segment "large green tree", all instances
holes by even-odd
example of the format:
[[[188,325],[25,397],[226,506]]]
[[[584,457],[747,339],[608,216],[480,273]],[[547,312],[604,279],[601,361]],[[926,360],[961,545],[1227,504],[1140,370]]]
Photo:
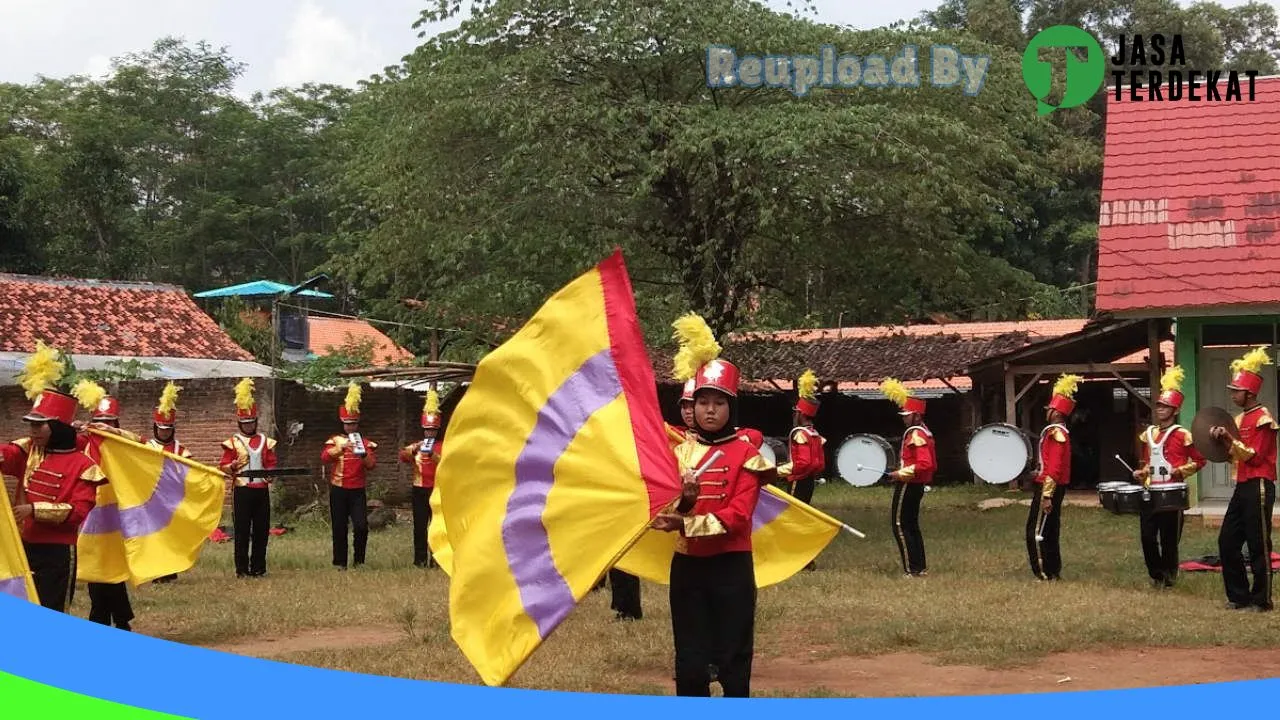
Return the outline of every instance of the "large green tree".
[[[616,243],[628,253],[642,313],[656,321],[695,309],[719,331],[769,323],[894,321],[1036,294],[1045,286],[976,242],[979,228],[1024,223],[1036,210],[1018,197],[1020,187],[1056,188],[1054,158],[1069,152],[1057,127],[1038,120],[1016,69],[1016,55],[960,32],[844,31],[743,1],[499,0],[487,3],[457,29],[424,43],[395,74],[372,87],[356,113],[369,131],[353,170],[376,221],[340,269],[360,287],[388,298],[417,297],[468,309],[472,314],[524,313]],[[816,90],[801,99],[784,89],[709,89],[706,79],[709,44],[730,45],[742,53],[815,52],[825,44],[893,57],[906,46],[954,45],[967,53],[997,55],[982,91],[973,97],[928,83],[928,56],[920,58],[923,85],[910,89]],[[424,17],[438,20],[448,8],[438,8]]]

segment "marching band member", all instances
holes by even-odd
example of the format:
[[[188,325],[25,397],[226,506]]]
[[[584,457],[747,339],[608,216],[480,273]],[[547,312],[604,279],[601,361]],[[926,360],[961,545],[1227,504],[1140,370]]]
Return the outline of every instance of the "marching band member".
[[[218,467],[233,481],[233,499],[234,549],[236,578],[266,576],[266,557],[271,509],[268,478],[236,476],[240,470],[263,470],[276,468],[276,441],[258,432],[258,409],[253,397],[254,382],[246,377],[238,383],[235,389],[235,405],[239,432],[222,443],[223,454]]]
[[[1061,507],[1071,478],[1071,440],[1066,423],[1075,406],[1074,394],[1082,377],[1074,375],[1062,375],[1055,383],[1046,412],[1047,425],[1041,433],[1039,441],[1040,467],[1033,481],[1037,486],[1033,497],[1026,527],[1026,541],[1031,569],[1039,581],[1057,581],[1061,579],[1060,528]]]
[[[75,592],[75,551],[81,525],[96,503],[97,488],[107,480],[98,465],[78,447],[77,434],[73,426],[77,402],[75,398],[55,388],[66,371],[58,352],[38,341],[36,350],[26,363],[20,381],[33,405],[23,420],[29,424],[29,436],[0,446],[0,473],[19,477],[12,507],[41,605],[63,613]]]
[[[399,451],[400,462],[411,464],[413,469],[412,495],[411,499],[413,515],[414,539],[414,565],[423,568],[431,567],[432,559],[427,542],[427,534],[431,519],[430,497],[434,489],[436,472],[441,457],[442,445],[436,438],[442,423],[439,413],[439,399],[435,390],[428,390],[421,419],[424,440],[408,445]]]
[[[175,435],[176,409],[177,396],[182,388],[169,381],[163,391],[159,403],[153,413],[153,437],[146,442],[148,446],[189,459],[193,457],[188,449],[177,440]],[[152,583],[161,584],[176,580],[178,574],[172,574],[155,579]]]
[[[937,465],[935,443],[932,433],[922,421],[926,406],[922,399],[912,396],[904,384],[894,378],[886,378],[881,385],[881,392],[897,405],[905,427],[900,450],[900,468],[887,476],[895,486],[891,512],[894,534],[899,550],[905,577],[927,577],[926,551],[919,521],[920,507],[926,486],[930,484]]]
[[[678,427],[666,422],[666,427],[669,443],[673,448],[684,442],[686,435],[692,431],[695,426],[694,419],[694,403],[693,398],[694,382],[693,378],[689,378],[684,384],[679,402],[679,409],[683,427]]]
[[[1211,438],[1231,441],[1230,456],[1234,463],[1235,488],[1222,524],[1218,541],[1228,609],[1262,612],[1272,610],[1271,585],[1271,531],[1277,467],[1277,432],[1280,428],[1269,411],[1256,400],[1264,382],[1260,373],[1262,366],[1271,362],[1264,347],[1259,347],[1232,363],[1233,379],[1228,386],[1234,404],[1244,410],[1236,419],[1240,440],[1233,440],[1224,427],[1211,428]],[[1241,548],[1247,544],[1253,580],[1251,588]]]
[[[793,412],[793,429],[790,434],[790,461],[778,467],[778,475],[790,482],[792,495],[803,502],[811,503],[816,478],[825,468],[825,440],[812,425],[820,405],[816,397],[817,377],[811,370],[806,370],[797,382],[799,398]]]
[[[658,530],[680,533],[670,572],[670,599],[676,659],[676,695],[709,697],[712,666],[726,697],[749,697],[753,651],[756,592],[751,541],[752,519],[761,485],[773,481],[777,470],[749,443],[740,441],[733,423],[740,373],[734,365],[718,357],[721,349],[703,320],[695,315],[685,315],[674,324],[683,347],[676,359],[678,369],[694,369],[695,426],[689,438],[675,451],[685,479],[682,494],[673,512],[660,513],[652,525]],[[705,466],[697,478],[692,470]]]
[[[820,406],[816,396],[817,377],[810,369],[801,374],[797,384],[798,400],[793,412],[793,428],[789,437],[789,461],[779,466],[777,472],[778,476],[790,482],[790,494],[807,504],[811,504],[816,479],[825,469],[825,440],[814,428],[813,421]],[[816,562],[811,562],[804,568],[810,572],[816,569]]]
[[[339,407],[339,417],[343,425],[343,434],[334,436],[327,440],[321,454],[322,464],[329,466],[330,492],[330,510],[332,526],[333,566],[346,571],[348,562],[348,524],[351,526],[353,551],[352,564],[359,567],[365,563],[368,532],[367,507],[367,472],[375,467],[377,443],[363,438],[359,432],[361,390],[359,384],[352,382],[349,386],[344,404]]]
[[[93,622],[109,626],[113,624],[120,630],[131,631],[130,623],[135,617],[125,582],[112,583],[86,582],[91,605],[88,619]],[[141,437],[119,426],[119,403],[117,399],[108,395],[100,386],[90,381],[82,381],[73,389],[73,393],[84,407],[93,409],[90,425],[141,444]],[[101,464],[101,438],[89,433],[78,434],[78,446],[97,464]],[[109,477],[108,482],[99,487],[96,504],[104,506],[118,502]]]
[[[1147,486],[1182,482],[1203,468],[1207,461],[1194,447],[1191,433],[1173,422],[1184,400],[1180,390],[1185,374],[1181,367],[1173,366],[1161,377],[1161,391],[1154,409],[1156,423],[1148,427],[1140,436],[1142,447],[1141,467],[1134,472],[1134,480]],[[1184,523],[1184,514],[1180,512],[1144,513],[1140,514],[1140,535],[1144,558],[1153,587],[1173,587],[1178,573],[1178,546]]]

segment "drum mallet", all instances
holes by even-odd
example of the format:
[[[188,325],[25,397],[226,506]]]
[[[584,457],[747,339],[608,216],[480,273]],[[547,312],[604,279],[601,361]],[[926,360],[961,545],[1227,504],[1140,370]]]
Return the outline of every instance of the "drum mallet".
[[[1115,457],[1130,473],[1132,477],[1135,472],[1132,467],[1131,468],[1118,453]]]

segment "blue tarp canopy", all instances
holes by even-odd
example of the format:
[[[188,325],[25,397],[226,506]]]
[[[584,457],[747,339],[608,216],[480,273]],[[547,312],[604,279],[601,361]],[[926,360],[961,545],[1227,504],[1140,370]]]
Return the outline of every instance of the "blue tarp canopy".
[[[239,297],[249,297],[276,296],[291,289],[293,286],[267,280],[259,280],[233,286],[196,293],[193,296],[200,299],[238,296]],[[318,298],[333,298],[333,295],[318,291],[308,289],[297,293],[298,296]]]

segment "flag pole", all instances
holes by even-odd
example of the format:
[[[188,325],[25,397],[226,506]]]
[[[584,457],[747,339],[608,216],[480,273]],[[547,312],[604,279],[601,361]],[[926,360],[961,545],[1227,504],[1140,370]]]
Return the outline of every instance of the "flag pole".
[[[835,525],[861,539],[865,539],[866,535],[837,519],[787,494],[767,485],[764,489],[795,507],[813,516],[830,524]]]

